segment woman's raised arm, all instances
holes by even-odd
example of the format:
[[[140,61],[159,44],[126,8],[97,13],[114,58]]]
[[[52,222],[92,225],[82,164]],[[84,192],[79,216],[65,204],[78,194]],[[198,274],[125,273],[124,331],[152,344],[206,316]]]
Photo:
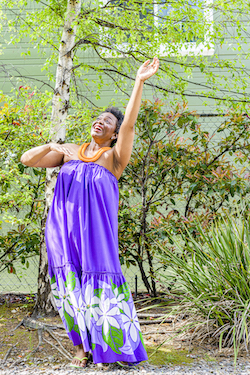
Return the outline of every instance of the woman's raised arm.
[[[134,126],[138,115],[141,102],[144,81],[154,75],[157,71],[159,67],[159,62],[158,58],[154,57],[153,62],[149,64],[150,60],[147,60],[138,70],[133,90],[130,99],[126,108],[124,119],[120,129],[116,144],[114,147],[114,155],[118,162],[121,168],[121,173],[125,168],[129,161],[132,151],[134,136]]]

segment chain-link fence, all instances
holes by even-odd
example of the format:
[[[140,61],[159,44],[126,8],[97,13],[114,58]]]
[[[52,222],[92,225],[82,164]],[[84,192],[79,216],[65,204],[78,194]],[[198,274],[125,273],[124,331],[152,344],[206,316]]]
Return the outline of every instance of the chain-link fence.
[[[37,289],[37,284],[39,261],[39,257],[37,256],[29,259],[29,268],[25,269],[21,263],[15,262],[16,274],[6,272],[8,271],[1,272],[0,277],[0,293],[18,292],[29,293],[36,293]],[[122,270],[132,292],[137,292],[146,291],[146,288],[142,280],[139,268],[132,265],[128,268],[123,264]],[[222,115],[201,113],[199,122],[201,123],[202,127],[205,127],[208,132],[212,135],[225,119]],[[178,208],[181,212],[183,208],[181,201],[180,202]],[[145,266],[145,270],[147,273],[147,277],[149,274],[149,269]],[[159,282],[157,286],[158,291],[162,288]],[[219,137],[223,136],[223,133],[216,133]],[[154,260],[155,265],[157,266],[157,260]]]
[[[39,258],[40,257],[37,256],[29,258],[29,268],[25,269],[21,263],[16,262],[15,265],[16,270],[16,274],[8,273],[7,270],[1,272],[0,283],[0,294],[11,293],[28,293],[32,294],[37,292],[37,285],[39,262]],[[132,292],[141,292],[146,290],[146,289],[141,278],[139,269],[135,266],[131,266],[128,268],[123,265],[122,270]]]

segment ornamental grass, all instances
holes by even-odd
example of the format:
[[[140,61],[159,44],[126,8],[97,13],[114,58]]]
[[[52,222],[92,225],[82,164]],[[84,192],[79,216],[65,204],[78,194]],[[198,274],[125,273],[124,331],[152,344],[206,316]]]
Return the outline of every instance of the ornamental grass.
[[[167,283],[173,278],[177,279],[176,292],[171,291],[171,296],[175,297],[175,305],[169,314],[187,318],[181,332],[187,331],[191,334],[191,338],[199,339],[200,342],[209,338],[218,343],[219,348],[234,348],[235,363],[240,349],[249,350],[250,316],[250,217],[242,214],[231,218],[229,214],[222,220],[215,222],[209,230],[205,231],[201,224],[197,222],[197,234],[196,239],[188,230],[181,235],[181,240],[170,236],[170,240],[173,246],[169,247],[164,247],[159,244],[161,260],[167,268],[168,272],[160,275]]]

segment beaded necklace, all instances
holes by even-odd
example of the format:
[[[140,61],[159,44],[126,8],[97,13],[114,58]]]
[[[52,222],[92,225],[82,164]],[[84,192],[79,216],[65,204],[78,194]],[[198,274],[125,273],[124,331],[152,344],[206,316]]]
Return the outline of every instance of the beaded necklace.
[[[85,162],[94,162],[106,151],[111,149],[111,147],[103,147],[99,149],[93,157],[86,157],[84,153],[86,149],[90,143],[83,143],[80,147],[78,151],[78,158],[81,160]]]

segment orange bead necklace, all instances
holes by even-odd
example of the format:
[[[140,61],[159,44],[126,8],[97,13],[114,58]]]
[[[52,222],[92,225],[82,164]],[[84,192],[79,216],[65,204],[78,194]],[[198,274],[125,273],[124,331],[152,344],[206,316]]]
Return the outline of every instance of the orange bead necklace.
[[[86,157],[84,153],[86,149],[90,143],[83,143],[80,147],[78,151],[78,158],[81,160],[85,162],[94,162],[106,151],[111,149],[111,147],[103,147],[99,149],[93,157]]]

